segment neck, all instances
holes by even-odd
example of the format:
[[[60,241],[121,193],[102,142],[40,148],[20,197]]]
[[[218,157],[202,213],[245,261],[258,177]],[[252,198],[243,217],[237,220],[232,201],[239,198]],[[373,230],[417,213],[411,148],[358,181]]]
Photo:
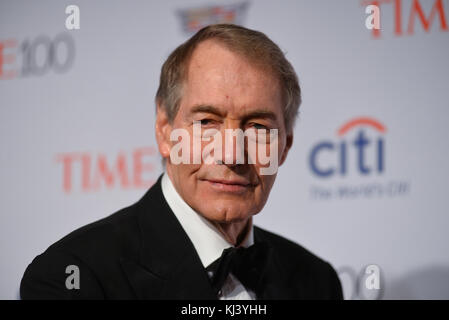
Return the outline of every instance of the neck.
[[[241,221],[231,223],[227,223],[211,222],[224,237],[226,241],[227,241],[236,247],[240,246],[246,239],[249,235],[249,231],[252,225],[252,221],[251,217]]]
[[[214,221],[209,220],[204,215],[202,216],[206,219],[222,234],[226,241],[236,247],[240,246],[246,239],[249,235],[249,231],[252,226],[252,217],[247,218],[241,221],[231,222],[225,223]],[[166,172],[173,186],[178,194],[180,195],[180,192],[176,188],[173,178],[170,166],[166,166]]]

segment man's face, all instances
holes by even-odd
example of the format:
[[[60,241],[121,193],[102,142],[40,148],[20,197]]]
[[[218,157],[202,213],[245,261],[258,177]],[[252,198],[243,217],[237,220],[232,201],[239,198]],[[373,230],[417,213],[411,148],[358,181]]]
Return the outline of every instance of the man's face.
[[[245,155],[245,164],[238,164],[234,161],[230,164],[186,164],[173,164],[170,160],[170,152],[177,141],[170,141],[170,133],[175,129],[185,129],[190,135],[190,150],[193,150],[193,129],[194,121],[201,121],[201,130],[212,129],[218,130],[223,138],[223,146],[225,145],[225,129],[278,129],[278,143],[277,148],[279,163],[282,164],[292,143],[292,135],[286,132],[283,115],[280,85],[278,79],[269,72],[254,66],[237,54],[232,52],[216,41],[208,40],[199,44],[192,55],[187,72],[187,78],[183,86],[179,109],[173,121],[169,123],[163,110],[158,110],[156,128],[159,150],[166,160],[166,170],[179,194],[193,209],[209,220],[220,223],[243,221],[260,211],[265,204],[277,174],[261,175],[260,167],[267,167],[258,161],[254,164],[249,164]],[[235,160],[237,151],[235,139],[231,154],[223,147],[223,161],[229,163],[230,158]],[[201,143],[202,150],[210,141]]]

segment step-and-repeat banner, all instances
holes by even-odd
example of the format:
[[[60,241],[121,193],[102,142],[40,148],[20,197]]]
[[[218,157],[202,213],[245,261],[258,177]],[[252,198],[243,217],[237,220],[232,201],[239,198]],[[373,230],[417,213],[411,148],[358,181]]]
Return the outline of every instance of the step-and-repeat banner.
[[[162,64],[170,52],[202,26],[219,22],[235,23],[264,32],[280,46],[297,71],[303,91],[303,102],[292,149],[286,163],[282,166],[267,205],[255,218],[256,224],[297,242],[331,263],[338,271],[347,299],[449,298],[449,196],[448,192],[449,48],[449,0],[388,0],[366,1],[354,0],[228,1],[224,0],[116,1],[31,1],[1,0],[0,8],[0,298],[16,299],[24,270],[34,257],[72,230],[110,214],[137,201],[154,182],[162,171],[154,135],[155,96]]]

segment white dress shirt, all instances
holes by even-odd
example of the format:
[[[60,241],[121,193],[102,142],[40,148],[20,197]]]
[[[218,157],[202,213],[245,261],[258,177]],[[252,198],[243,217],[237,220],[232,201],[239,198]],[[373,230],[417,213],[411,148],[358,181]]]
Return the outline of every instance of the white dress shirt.
[[[167,173],[163,173],[161,184],[163,194],[168,204],[190,239],[194,246],[205,269],[217,259],[221,257],[223,250],[232,246],[210,222],[195,211],[185,202],[176,190]],[[223,286],[219,295],[219,300],[255,300],[255,294],[252,290],[246,289],[236,277],[230,273]],[[247,247],[251,246],[254,242],[252,221],[250,221],[251,226],[245,239],[241,246]]]

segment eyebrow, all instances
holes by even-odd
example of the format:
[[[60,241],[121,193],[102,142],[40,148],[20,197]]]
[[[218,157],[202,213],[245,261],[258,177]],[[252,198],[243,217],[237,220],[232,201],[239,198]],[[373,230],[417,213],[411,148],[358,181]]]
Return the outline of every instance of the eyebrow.
[[[253,110],[243,116],[243,120],[246,121],[253,118],[261,118],[270,119],[274,121],[278,120],[276,114],[270,111],[262,110]],[[196,105],[191,109],[191,113],[209,113],[214,114],[218,116],[223,116],[223,114],[218,108],[211,105]]]
[[[193,113],[209,113],[214,114],[218,116],[223,116],[222,112],[217,108],[213,106],[209,105],[197,105],[193,107],[190,112]]]

